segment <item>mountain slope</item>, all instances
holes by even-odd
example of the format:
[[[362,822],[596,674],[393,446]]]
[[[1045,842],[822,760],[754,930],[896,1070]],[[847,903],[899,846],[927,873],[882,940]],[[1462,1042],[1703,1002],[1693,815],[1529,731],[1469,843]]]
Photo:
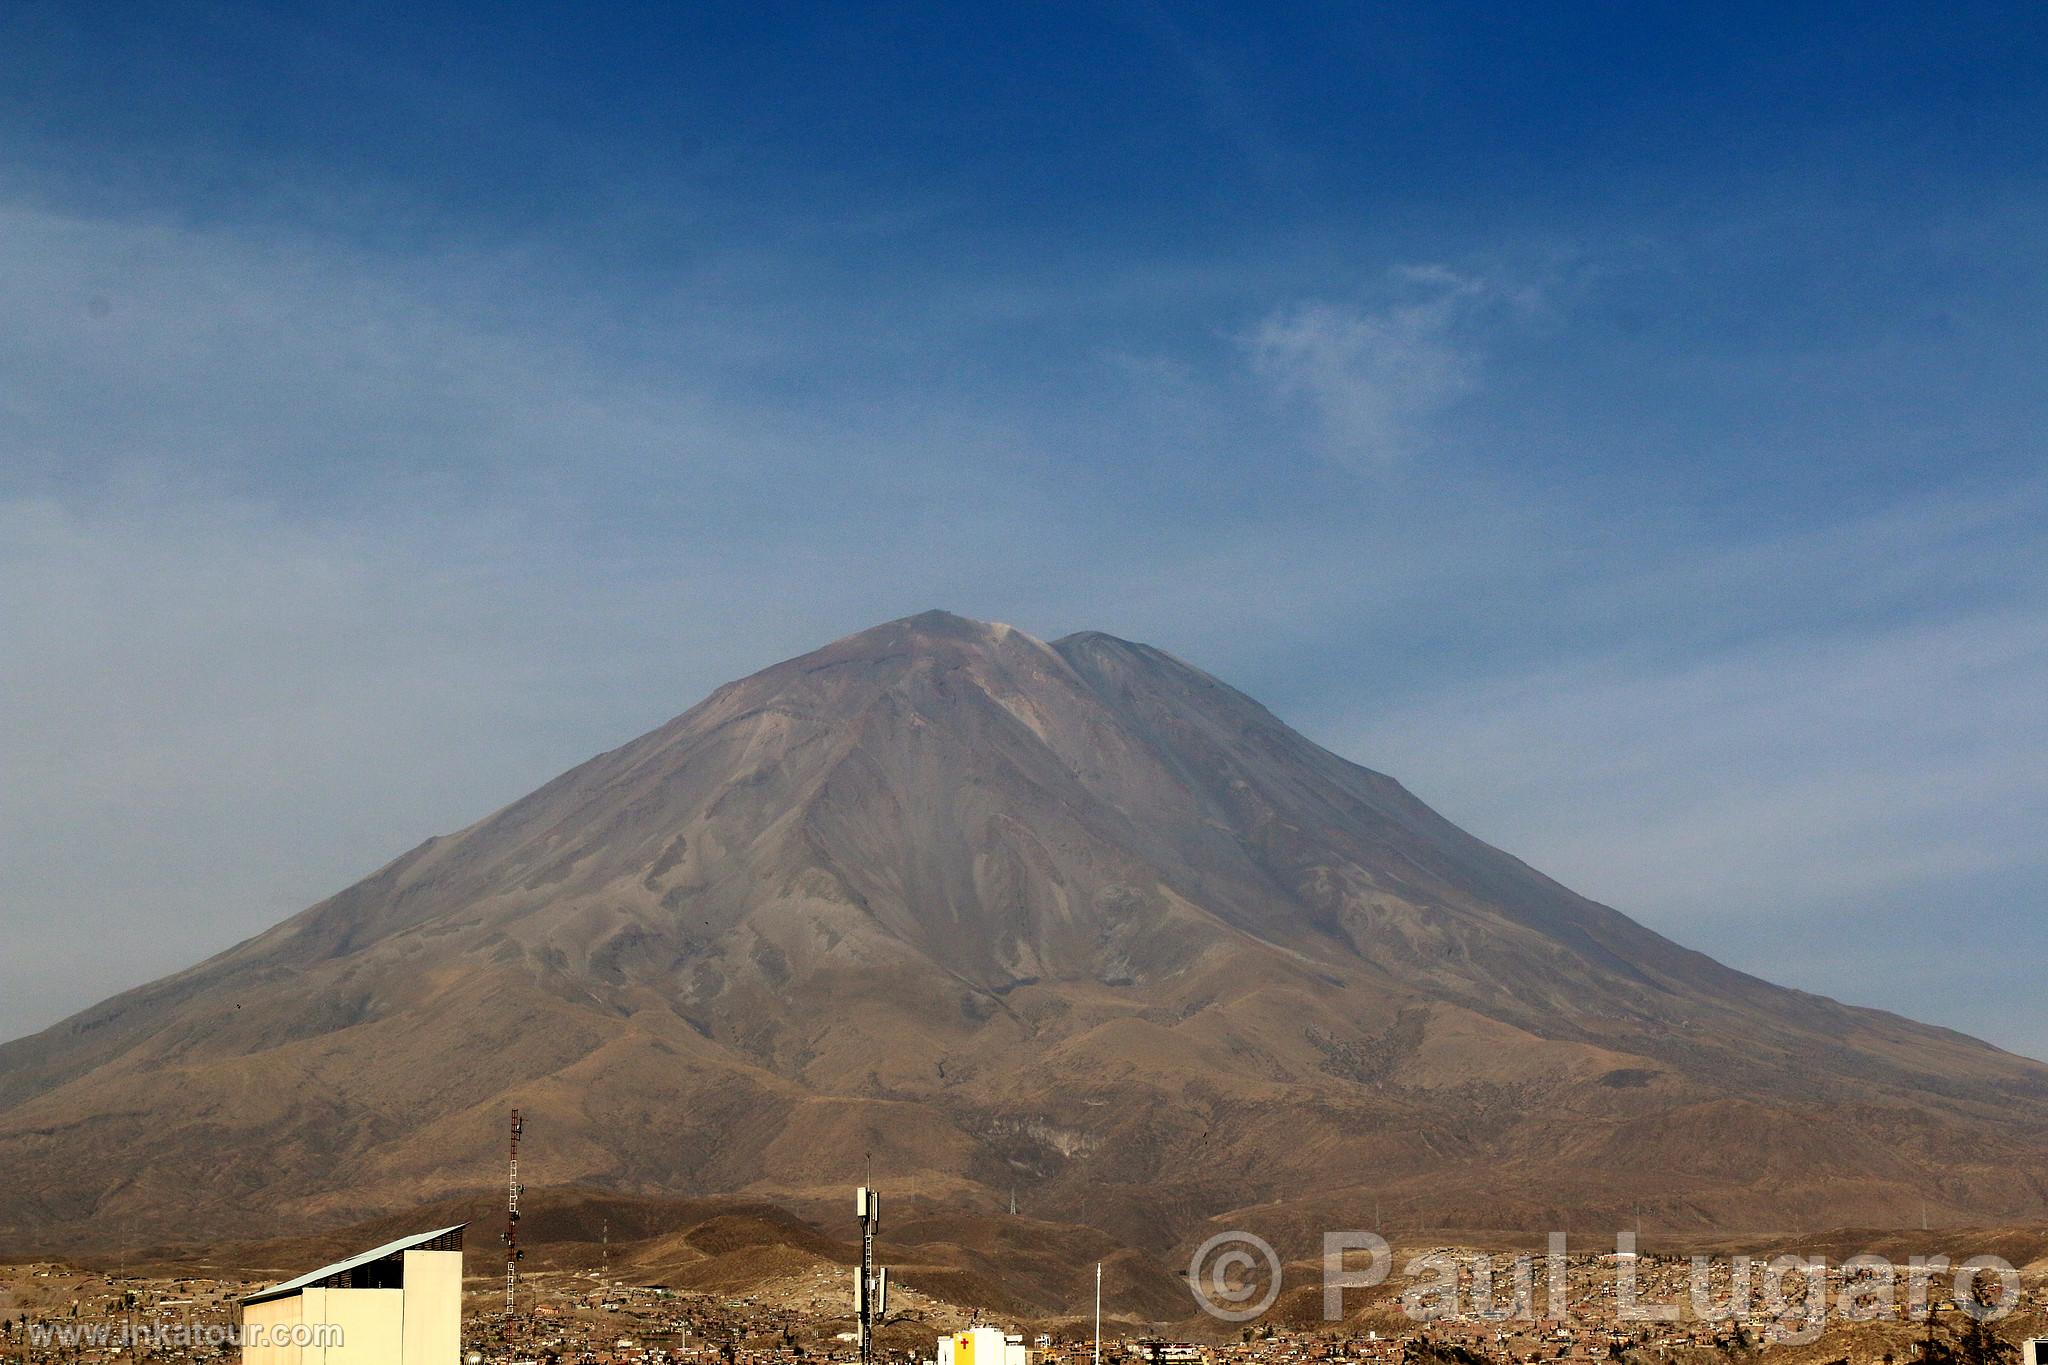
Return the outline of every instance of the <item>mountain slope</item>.
[[[1678,946],[1459,831],[1391,780],[1320,750],[1245,696],[1165,653],[1091,632],[1047,644],[1012,629],[934,612],[878,627],[728,685],[667,725],[586,763],[467,830],[425,843],[357,885],[216,958],[0,1049],[0,1164],[34,1174],[0,1191],[0,1235],[34,1238],[81,1219],[110,1236],[354,1216],[487,1184],[506,1106],[529,1112],[541,1178],[644,1192],[834,1198],[871,1153],[878,1179],[925,1196],[988,1205],[1019,1186],[1037,1211],[1163,1246],[1211,1216],[1254,1202],[1315,1213],[1384,1199],[1415,1214],[1503,1227],[1647,1201],[1677,1223],[1735,1229],[1888,1221],[1926,1199],[1953,1216],[2008,1219],[2048,1207],[2031,1175],[2048,1143],[2048,1069],[1961,1036],[1766,984]]]

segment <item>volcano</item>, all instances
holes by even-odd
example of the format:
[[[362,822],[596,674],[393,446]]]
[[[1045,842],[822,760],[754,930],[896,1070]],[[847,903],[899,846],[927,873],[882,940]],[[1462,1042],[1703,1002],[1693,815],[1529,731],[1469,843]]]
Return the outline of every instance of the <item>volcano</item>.
[[[1945,1219],[2012,1220],[2048,1211],[2048,1068],[1958,1034],[1773,985],[1683,948],[1457,829],[1401,786],[1310,743],[1248,697],[1161,650],[1090,632],[1053,641],[936,611],[876,627],[723,687],[667,725],[579,766],[465,831],[429,840],[356,885],[197,967],[109,1000],[0,1053],[0,1235],[20,1244],[70,1237],[251,1235],[375,1214],[488,1186],[507,1108],[526,1111],[534,1178],[626,1193],[838,1202],[871,1161],[876,1183],[930,1203],[995,1212],[1015,1193],[1031,1213],[1160,1247],[1254,1205],[1266,1219],[1362,1227],[1370,1209],[1431,1226],[1533,1228],[1647,1207],[1663,1226],[1723,1231],[1898,1224],[1925,1206]]]

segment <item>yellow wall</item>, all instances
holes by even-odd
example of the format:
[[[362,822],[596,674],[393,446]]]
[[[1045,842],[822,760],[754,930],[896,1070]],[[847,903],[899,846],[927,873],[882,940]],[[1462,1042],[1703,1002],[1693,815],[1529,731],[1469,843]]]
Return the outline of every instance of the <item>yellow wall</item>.
[[[306,1325],[323,1324],[329,1321],[328,1296],[331,1291],[321,1288],[311,1288],[301,1291],[299,1296],[302,1305],[301,1319]],[[320,1346],[306,1346],[299,1352],[303,1365],[323,1365],[327,1358],[327,1348]]]
[[[338,1328],[342,1344],[324,1349],[308,1348],[305,1365],[397,1365],[403,1360],[403,1324],[404,1292],[397,1289],[331,1289],[306,1291],[306,1322],[327,1322]],[[315,1295],[325,1296],[324,1311],[315,1301]]]
[[[463,1255],[458,1251],[412,1251],[404,1252],[403,1365],[459,1365],[461,1353],[461,1287]]]
[[[295,1347],[281,1347],[268,1344],[249,1345],[255,1330],[269,1331],[275,1328],[299,1323],[302,1319],[303,1302],[300,1295],[294,1294],[262,1303],[244,1306],[242,1313],[245,1345],[242,1354],[243,1365],[302,1365],[302,1353]]]
[[[253,1329],[328,1324],[339,1329],[340,1344],[332,1346],[245,1345],[242,1365],[459,1365],[461,1350],[461,1293],[462,1253],[455,1251],[406,1251],[404,1255],[404,1289],[309,1289],[242,1309],[246,1344]]]

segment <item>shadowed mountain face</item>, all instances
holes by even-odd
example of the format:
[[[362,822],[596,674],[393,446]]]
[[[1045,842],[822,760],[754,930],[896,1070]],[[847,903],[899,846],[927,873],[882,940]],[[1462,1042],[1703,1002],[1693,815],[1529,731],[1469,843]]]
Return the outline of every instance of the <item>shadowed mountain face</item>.
[[[1243,695],[1161,651],[1092,633],[1044,643],[1013,629],[932,613],[875,628],[722,688],[686,714],[195,969],[128,993],[0,1052],[0,1235],[16,1241],[273,1232],[292,1220],[359,1216],[488,1184],[509,1105],[526,1109],[534,1178],[632,1191],[838,1200],[871,1153],[877,1181],[913,1195],[993,1209],[1014,1187],[1033,1213],[1165,1247],[1213,1216],[1258,1203],[1267,1222],[1360,1226],[1377,1203],[1395,1220],[1527,1228],[1644,1205],[1666,1226],[1737,1229],[1896,1222],[1927,1204],[1943,1217],[2014,1218],[2048,1208],[2036,1171],[2048,1146],[2048,1069],[1962,1036],[1773,986],[1677,946],[1459,831],[1389,779],[1322,751]]]

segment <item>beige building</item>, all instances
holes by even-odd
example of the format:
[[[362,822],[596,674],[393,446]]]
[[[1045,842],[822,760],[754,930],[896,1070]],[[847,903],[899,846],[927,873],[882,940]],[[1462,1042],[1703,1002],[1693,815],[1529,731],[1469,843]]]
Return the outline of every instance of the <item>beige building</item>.
[[[243,1298],[243,1365],[459,1365],[461,1352],[462,1225],[406,1237]]]

